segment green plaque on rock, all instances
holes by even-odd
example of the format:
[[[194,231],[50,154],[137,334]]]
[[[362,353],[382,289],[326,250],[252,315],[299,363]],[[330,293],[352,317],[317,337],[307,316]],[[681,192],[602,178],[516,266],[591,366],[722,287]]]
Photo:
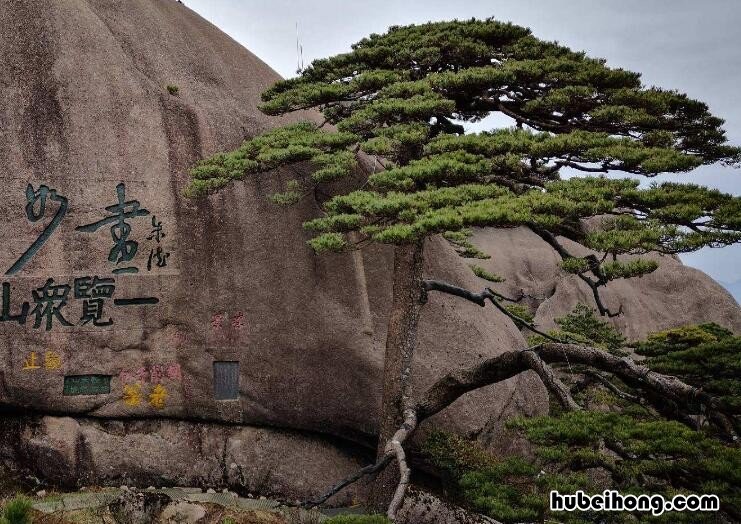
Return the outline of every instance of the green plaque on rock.
[[[63,392],[64,396],[85,395],[91,395],[110,394],[110,390],[111,375],[75,375],[73,376],[65,376]]]

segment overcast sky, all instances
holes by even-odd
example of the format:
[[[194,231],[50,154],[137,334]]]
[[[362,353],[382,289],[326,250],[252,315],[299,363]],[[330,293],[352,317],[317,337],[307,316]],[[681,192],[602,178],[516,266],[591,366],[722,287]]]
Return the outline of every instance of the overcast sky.
[[[185,0],[186,4],[245,46],[285,77],[294,76],[297,67],[296,26],[298,22],[305,62],[347,51],[351,44],[371,33],[384,32],[389,26],[455,18],[492,17],[530,27],[538,38],[558,41],[576,50],[584,50],[593,56],[606,58],[609,65],[642,72],[645,84],[680,90],[709,104],[715,114],[726,120],[725,128],[732,144],[741,144],[741,104],[739,100],[741,78],[741,1],[733,0],[452,0],[367,0],[362,2],[349,0],[278,0],[266,1],[244,0]],[[729,248],[707,249],[682,257],[685,263],[700,268],[728,287],[741,302],[741,245]],[[737,195],[741,194],[741,170],[713,166],[699,169],[688,175],[672,175],[669,179],[702,183]]]

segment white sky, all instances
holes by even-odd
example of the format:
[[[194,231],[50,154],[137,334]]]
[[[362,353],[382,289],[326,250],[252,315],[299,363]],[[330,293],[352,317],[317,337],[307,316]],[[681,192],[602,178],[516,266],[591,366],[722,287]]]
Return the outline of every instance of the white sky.
[[[726,120],[725,128],[732,144],[741,144],[741,105],[738,98],[741,78],[741,2],[734,0],[495,0],[367,0],[362,2],[347,0],[272,0],[184,0],[186,4],[245,46],[285,77],[294,76],[297,67],[296,26],[298,22],[305,62],[347,51],[351,44],[371,33],[384,32],[389,26],[438,20],[493,17],[530,27],[538,38],[558,41],[576,50],[585,50],[592,56],[607,58],[609,65],[642,72],[645,84],[680,90],[708,103],[715,114]],[[741,245],[728,248],[708,249],[682,257],[685,263],[700,268],[728,287],[741,302]],[[709,185],[737,195],[741,195],[741,170],[714,166],[702,168],[688,175],[675,175],[665,178]]]

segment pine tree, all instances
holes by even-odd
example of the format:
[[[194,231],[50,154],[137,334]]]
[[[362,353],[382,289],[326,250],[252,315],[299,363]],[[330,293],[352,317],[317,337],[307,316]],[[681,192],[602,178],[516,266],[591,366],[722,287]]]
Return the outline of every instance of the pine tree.
[[[442,291],[472,299],[471,295],[444,284],[422,282],[424,238],[441,233],[470,255],[472,246],[466,243],[466,232],[473,226],[529,227],[562,257],[564,270],[574,274],[591,287],[599,314],[615,316],[600,300],[599,289],[611,280],[646,275],[657,268],[656,262],[639,257],[647,252],[682,253],[708,246],[725,246],[741,240],[741,199],[693,184],[663,183],[643,187],[636,178],[689,171],[699,166],[721,162],[736,165],[741,161],[741,150],[727,145],[721,120],[710,113],[707,105],[678,92],[643,86],[639,73],[608,67],[604,61],[534,37],[528,29],[490,19],[433,23],[390,28],[384,35],[373,34],[354,45],[350,52],[314,62],[296,78],[278,82],[264,93],[260,109],[269,116],[316,109],[324,119],[280,127],[244,142],[238,149],[213,156],[194,167],[187,195],[195,197],[211,193],[247,176],[264,174],[276,168],[306,161],[315,168],[310,175],[292,180],[274,201],[287,205],[312,194],[312,187],[352,176],[369,162],[383,167],[368,175],[365,187],[336,194],[323,204],[324,215],[304,224],[314,235],[309,244],[318,252],[351,250],[372,242],[394,245],[393,295],[386,345],[379,457],[385,456],[387,443],[412,408],[409,380],[419,317],[427,291]],[[510,117],[513,126],[486,132],[465,134],[465,126],[494,114]],[[389,501],[399,476],[388,467],[376,484],[378,506]],[[598,253],[585,257],[572,256],[558,238],[574,239]],[[481,303],[498,294],[489,288],[474,300]],[[563,178],[564,171],[581,176]]]
[[[555,405],[550,416],[511,420],[508,427],[530,442],[535,452],[535,460],[516,456],[504,458],[492,456],[473,442],[443,432],[433,432],[422,447],[431,461],[441,471],[445,486],[460,503],[503,522],[541,521],[626,523],[635,522],[737,522],[741,517],[741,448],[735,443],[727,443],[717,438],[700,410],[686,425],[665,418],[675,408],[670,399],[663,399],[658,407],[646,402],[640,391],[613,376],[569,367],[568,374],[563,368],[564,380],[571,381],[570,390],[581,403],[594,410],[562,411]],[[632,344],[637,353],[646,356],[647,369],[678,377],[711,393],[726,405],[738,424],[741,413],[741,337],[713,323],[677,328],[651,334],[644,340]],[[659,493],[668,499],[679,493],[712,493],[720,498],[720,513],[672,512],[659,517],[640,512],[551,514],[548,507],[548,493],[553,489],[566,494],[580,489],[590,493],[599,493],[606,489],[615,489],[626,494]],[[615,329],[595,318],[592,310],[580,304],[572,313],[555,320],[561,329],[550,334],[576,336],[579,340],[609,349],[608,340],[624,340]]]
[[[741,414],[741,336],[735,336],[729,331],[714,323],[707,323],[668,330],[652,334],[648,339],[637,345],[636,352],[647,357],[645,361],[650,368],[658,372],[680,377],[687,383],[703,389],[725,403],[737,414]]]

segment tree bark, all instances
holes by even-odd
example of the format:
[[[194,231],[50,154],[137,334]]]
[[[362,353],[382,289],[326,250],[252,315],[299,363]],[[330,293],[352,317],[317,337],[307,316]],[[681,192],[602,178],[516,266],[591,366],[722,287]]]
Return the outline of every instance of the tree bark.
[[[412,407],[411,375],[419,318],[423,303],[422,298],[423,240],[417,243],[396,246],[394,254],[393,291],[392,305],[388,323],[384,365],[383,391],[379,438],[377,457],[382,458],[386,452],[386,446],[403,422],[404,410]],[[393,497],[400,479],[398,468],[385,468],[376,478],[372,484],[369,502],[369,506],[380,513],[384,513]]]

